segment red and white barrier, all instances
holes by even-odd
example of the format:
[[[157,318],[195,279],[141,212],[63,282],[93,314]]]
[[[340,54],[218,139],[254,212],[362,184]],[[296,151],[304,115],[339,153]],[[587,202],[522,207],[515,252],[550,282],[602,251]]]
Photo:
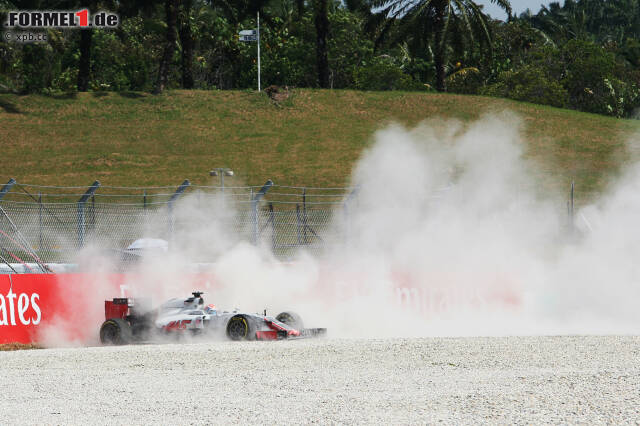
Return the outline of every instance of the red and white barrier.
[[[56,345],[61,343],[78,342],[84,343],[96,340],[100,324],[104,321],[104,301],[116,297],[132,296],[127,291],[137,283],[136,274],[94,274],[70,273],[68,274],[24,274],[0,275],[0,343],[42,343]],[[213,281],[212,277],[201,274],[194,274],[183,278],[184,292],[188,293],[196,289],[206,289],[211,287]]]
[[[61,335],[73,340],[85,338],[89,333],[96,331],[83,329],[87,324],[84,320],[91,316],[92,309],[87,305],[85,296],[92,289],[86,284],[92,280],[89,276],[82,274],[14,274],[12,275],[0,275],[0,343],[33,343],[40,342],[44,337],[44,331],[55,331]],[[118,288],[118,276],[108,277],[114,291]]]

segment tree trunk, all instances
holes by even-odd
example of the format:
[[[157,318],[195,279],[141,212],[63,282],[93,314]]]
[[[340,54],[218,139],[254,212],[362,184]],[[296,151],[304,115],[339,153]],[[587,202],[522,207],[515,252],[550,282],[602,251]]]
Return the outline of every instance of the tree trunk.
[[[434,26],[435,32],[434,60],[436,71],[436,90],[440,92],[446,91],[446,72],[445,74],[446,56],[445,54],[446,48],[444,41],[446,34],[444,34],[445,9],[446,5],[439,1],[435,6]]]
[[[162,57],[161,58],[158,71],[158,75],[154,91],[155,95],[161,93],[165,88],[167,84],[170,65],[175,50],[176,42],[177,5],[178,0],[165,0],[165,6],[167,27],[166,42]]]
[[[317,62],[318,78],[320,87],[325,88],[329,88],[329,75],[328,52],[327,40],[329,31],[328,12],[328,0],[315,0],[315,15],[316,37],[316,48]]]
[[[304,0],[296,0],[297,16],[299,20],[302,19],[302,18],[304,14]]]
[[[77,84],[77,90],[80,92],[84,92],[88,91],[90,79],[91,51],[93,29],[82,29],[80,32],[80,53],[78,73]]]
[[[191,0],[184,1],[183,9],[181,14],[179,35],[182,48],[181,69],[182,67],[182,85],[184,89],[191,89],[194,87],[193,68],[193,55],[194,41],[192,36],[190,23],[191,7]]]

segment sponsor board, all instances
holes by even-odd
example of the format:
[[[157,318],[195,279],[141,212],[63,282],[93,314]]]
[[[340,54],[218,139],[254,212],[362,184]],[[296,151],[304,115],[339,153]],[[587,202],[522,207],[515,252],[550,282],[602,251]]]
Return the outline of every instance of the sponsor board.
[[[70,342],[89,343],[96,341],[100,325],[104,320],[104,301],[118,297],[127,297],[136,296],[130,292],[142,278],[134,274],[103,274],[68,273],[64,274],[24,274],[0,275],[0,344],[9,343],[42,343],[55,345]],[[178,295],[199,289],[206,291],[214,287],[215,281],[209,274],[189,274],[182,277],[179,283],[166,283]]]
[[[11,276],[8,276],[9,280],[9,290],[4,294],[0,293],[0,326],[12,326],[21,325],[25,326],[34,325],[38,325],[41,321],[40,296],[39,292],[24,288],[20,289],[27,292],[13,292]]]
[[[90,316],[91,310],[85,299],[87,276],[82,274],[13,274],[11,275],[0,275],[0,343],[36,343],[41,341],[44,330],[55,330],[60,336],[75,340],[84,338],[89,331],[82,328],[87,324],[83,320]],[[113,288],[117,288],[116,282],[111,278]]]
[[[10,343],[14,342],[25,343],[31,343],[39,328],[43,323],[43,307],[51,306],[57,296],[50,276],[29,274],[27,275],[0,275],[0,343]]]

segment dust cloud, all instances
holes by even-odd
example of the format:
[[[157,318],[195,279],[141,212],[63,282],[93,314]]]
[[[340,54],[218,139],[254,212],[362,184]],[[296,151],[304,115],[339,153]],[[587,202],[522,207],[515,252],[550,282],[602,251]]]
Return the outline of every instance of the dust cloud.
[[[537,166],[525,158],[522,121],[506,112],[489,115],[467,124],[449,120],[428,121],[409,129],[395,124],[377,132],[355,166],[350,184],[359,190],[350,204],[348,218],[336,213],[332,233],[340,236],[321,257],[302,251],[286,262],[275,258],[268,247],[245,242],[227,225],[237,211],[221,197],[195,202],[197,194],[186,196],[175,209],[194,226],[183,230],[182,242],[167,253],[144,258],[135,268],[127,285],[132,294],[152,295],[157,304],[169,297],[185,297],[193,290],[204,290],[206,301],[228,310],[236,308],[253,312],[291,310],[298,312],[310,327],[328,327],[331,337],[447,336],[640,333],[640,266],[640,227],[636,226],[640,213],[640,165],[629,165],[599,199],[575,212],[575,227],[567,219],[566,194],[552,194],[541,189]],[[200,265],[197,272],[213,278],[193,283],[188,280],[194,256],[206,254],[211,263]],[[148,236],[154,236],[154,218],[145,224]],[[89,269],[102,270],[93,263]]]

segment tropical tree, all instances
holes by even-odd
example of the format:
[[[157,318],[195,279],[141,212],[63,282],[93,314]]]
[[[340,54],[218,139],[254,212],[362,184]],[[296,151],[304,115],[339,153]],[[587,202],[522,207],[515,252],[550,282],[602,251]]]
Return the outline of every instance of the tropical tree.
[[[91,59],[91,49],[93,33],[93,28],[85,28],[80,31],[80,43],[79,47],[80,53],[78,67],[77,89],[79,93],[88,91],[90,79]],[[91,13],[95,11],[96,5],[96,1],[89,1],[87,5]]]
[[[181,54],[182,86],[185,89],[193,89],[194,85],[193,68],[194,46],[195,41],[192,32],[192,12],[193,0],[183,0],[178,20],[179,32],[179,36],[182,49]]]
[[[593,4],[586,4],[579,5],[575,0],[567,0],[565,5],[561,6],[559,2],[552,2],[547,6],[542,5],[540,11],[535,15],[530,18],[531,23],[537,28],[543,31],[556,42],[564,42],[573,38],[585,39],[591,36],[588,29],[589,23],[589,14],[599,15],[602,10],[602,7],[593,7]]]
[[[474,44],[482,43],[491,46],[491,36],[488,24],[488,18],[482,11],[482,6],[471,0],[372,0],[372,6],[381,8],[381,13],[398,24],[401,28],[400,32],[412,33],[416,41],[429,46],[433,52],[433,59],[436,71],[436,90],[441,91],[446,91],[446,70],[448,49],[453,44],[458,44],[467,39]],[[509,0],[491,0],[504,10],[511,16],[511,8]]]
[[[328,0],[314,0],[314,9],[316,33],[316,62],[318,73],[318,78],[319,86],[323,88],[329,88],[329,73],[328,46],[327,41],[329,34],[328,5]]]
[[[552,2],[547,6],[543,6],[537,14],[523,18],[529,21],[536,27],[542,30],[557,42],[575,39],[592,40],[602,42],[615,42],[620,43],[629,38],[640,38],[640,0],[566,0],[562,6],[559,2]]]
[[[165,10],[167,27],[166,34],[166,39],[158,70],[158,74],[154,90],[155,95],[161,93],[167,85],[168,81],[169,69],[172,58],[175,51],[177,38],[176,31],[178,15],[179,0],[165,0]]]

